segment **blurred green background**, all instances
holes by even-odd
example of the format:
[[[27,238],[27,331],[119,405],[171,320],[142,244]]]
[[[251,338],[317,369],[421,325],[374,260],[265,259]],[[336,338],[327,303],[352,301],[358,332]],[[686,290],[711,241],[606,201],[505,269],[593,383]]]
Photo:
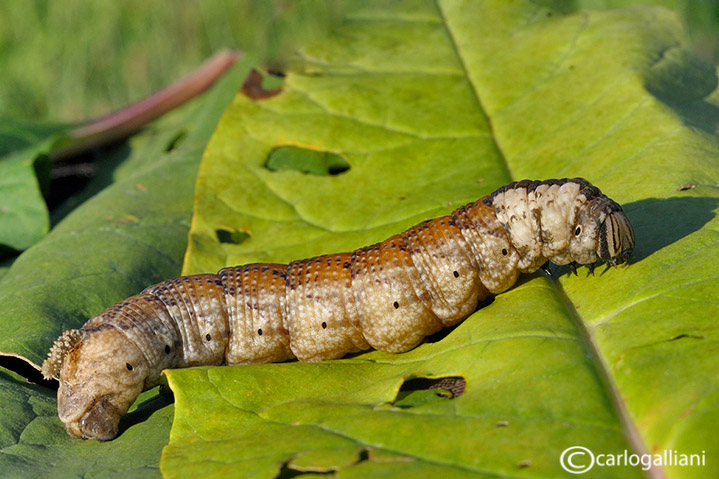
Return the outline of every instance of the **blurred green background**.
[[[45,0],[0,0],[0,116],[31,120],[80,121],[104,114],[141,99],[191,71],[215,52],[223,48],[234,48],[257,54],[261,61],[276,69],[281,69],[297,46],[328,30],[356,2],[335,0],[176,0],[169,2],[150,2],[142,0],[107,2],[80,0],[49,1]],[[569,12],[586,8],[595,9],[615,8],[635,4],[659,4],[682,12],[698,47],[709,60],[718,61],[717,32],[719,28],[719,0],[534,0]]]
[[[223,48],[235,48],[253,52],[272,67],[281,68],[299,37],[305,39],[324,30],[340,17],[338,1],[275,0],[271,1],[191,0],[174,0],[170,2],[150,2],[143,0],[104,1],[72,0],[57,1],[33,0],[0,0],[0,115],[33,120],[79,121],[103,114],[141,99],[193,70],[214,53]]]

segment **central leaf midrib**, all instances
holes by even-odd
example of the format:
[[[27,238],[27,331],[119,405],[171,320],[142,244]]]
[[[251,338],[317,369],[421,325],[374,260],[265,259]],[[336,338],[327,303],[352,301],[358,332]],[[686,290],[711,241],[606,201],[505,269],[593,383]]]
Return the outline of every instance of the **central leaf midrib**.
[[[449,27],[447,20],[438,0],[434,0],[435,6],[441,18],[444,27],[451,42],[451,47],[455,54],[472,92],[478,107],[489,127],[489,136],[491,136],[500,160],[499,165],[503,167],[506,176],[509,181],[514,179],[505,154],[502,150],[494,132],[492,125],[492,121],[487,112],[484,106],[479,93],[475,85],[472,81],[463,56],[460,51],[452,31]]]
[[[648,450],[641,435],[628,410],[608,365],[598,345],[594,334],[595,328],[583,319],[556,278],[550,281],[556,294],[559,298],[566,312],[567,317],[575,324],[584,345],[584,349],[589,353],[591,360],[597,373],[598,379],[610,402],[616,414],[625,437],[629,445],[637,455],[649,455]],[[655,466],[644,471],[648,479],[662,479],[666,476],[660,467]]]
[[[574,323],[580,333],[583,344],[583,349],[588,352],[602,388],[605,392],[616,414],[625,437],[630,447],[638,454],[647,454],[648,450],[636,426],[629,413],[613,376],[595,340],[593,328],[579,314],[575,306],[568,297],[557,280],[551,280],[553,289],[561,301],[567,313],[568,318]],[[487,123],[502,165],[509,179],[514,180],[506,155],[502,149],[492,127],[492,121],[483,105],[480,93],[471,78],[462,54],[440,4],[439,0],[434,0],[435,5],[442,19],[443,24],[452,43],[452,47],[465,74],[479,108],[486,119]],[[654,466],[646,471],[647,478],[658,479],[665,477],[663,470]]]

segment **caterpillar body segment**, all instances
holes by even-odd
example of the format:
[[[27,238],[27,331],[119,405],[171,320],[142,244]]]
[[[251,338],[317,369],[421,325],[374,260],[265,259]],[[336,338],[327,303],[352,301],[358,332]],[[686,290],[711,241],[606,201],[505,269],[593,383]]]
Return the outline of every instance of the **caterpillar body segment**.
[[[91,318],[81,329],[66,331],[55,343],[42,367],[44,376],[59,378],[58,413],[71,436],[107,440],[116,436],[120,419],[141,391],[157,385],[162,369],[204,365],[264,363],[297,358],[303,361],[322,361],[371,348],[397,353],[412,349],[428,335],[463,320],[475,310],[477,302],[513,287],[520,273],[532,273],[546,263],[594,265],[600,259],[612,266],[627,261],[634,248],[634,232],[621,207],[584,179],[573,179],[514,182],[475,202],[459,208],[450,215],[419,224],[380,243],[348,253],[332,254],[283,264],[254,264],[226,268],[217,273],[188,276],[161,282]]]

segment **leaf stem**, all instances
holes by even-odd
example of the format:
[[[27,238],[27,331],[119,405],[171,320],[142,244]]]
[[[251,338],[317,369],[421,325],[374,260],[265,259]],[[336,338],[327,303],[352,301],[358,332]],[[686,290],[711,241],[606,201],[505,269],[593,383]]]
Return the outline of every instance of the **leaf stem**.
[[[73,156],[99,146],[108,144],[127,137],[136,132],[149,123],[205,91],[241,58],[243,52],[224,50],[216,54],[190,74],[146,98],[138,102],[77,127],[68,133],[68,140],[51,153],[53,161]]]

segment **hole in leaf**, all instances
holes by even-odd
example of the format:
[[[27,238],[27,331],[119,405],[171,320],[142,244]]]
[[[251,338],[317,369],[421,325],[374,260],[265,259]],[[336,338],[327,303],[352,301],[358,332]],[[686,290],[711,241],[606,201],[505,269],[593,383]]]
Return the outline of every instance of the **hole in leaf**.
[[[169,152],[178,148],[181,144],[187,135],[187,130],[182,130],[169,141],[165,148],[165,152]]]
[[[250,236],[248,233],[239,231],[232,231],[221,229],[216,231],[217,238],[220,243],[231,244],[235,244],[239,245],[246,241]]]
[[[465,378],[458,376],[449,376],[440,378],[414,378],[406,380],[401,387],[393,404],[394,406],[405,409],[414,407],[433,402],[446,400],[456,398],[463,394],[466,384]]]
[[[283,75],[271,74],[265,74],[253,69],[248,75],[242,87],[241,92],[248,97],[257,100],[266,99],[279,94],[282,90],[283,79]]]
[[[338,472],[334,469],[311,471],[306,471],[295,469],[290,465],[291,459],[283,462],[281,468],[275,476],[275,479],[288,479],[305,476],[310,477],[327,476],[332,477]]]
[[[269,71],[263,75],[261,82],[261,86],[263,90],[268,91],[280,90],[283,86],[284,82],[285,74],[281,72]]]
[[[350,169],[349,163],[342,157],[334,153],[291,146],[275,148],[269,155],[265,165],[267,169],[272,171],[291,170],[299,171],[303,173],[323,176],[340,174]]]
[[[676,341],[682,339],[703,339],[704,337],[700,335],[688,334],[685,333],[678,335],[669,340],[670,341]]]
[[[302,451],[283,461],[280,469],[274,478],[283,479],[298,477],[311,477],[315,478],[319,476],[317,475],[334,477],[341,471],[346,471],[350,468],[364,462],[371,460],[371,452],[370,448],[359,448],[356,446],[341,446],[333,450],[335,451],[329,456],[321,450],[310,450]]]

